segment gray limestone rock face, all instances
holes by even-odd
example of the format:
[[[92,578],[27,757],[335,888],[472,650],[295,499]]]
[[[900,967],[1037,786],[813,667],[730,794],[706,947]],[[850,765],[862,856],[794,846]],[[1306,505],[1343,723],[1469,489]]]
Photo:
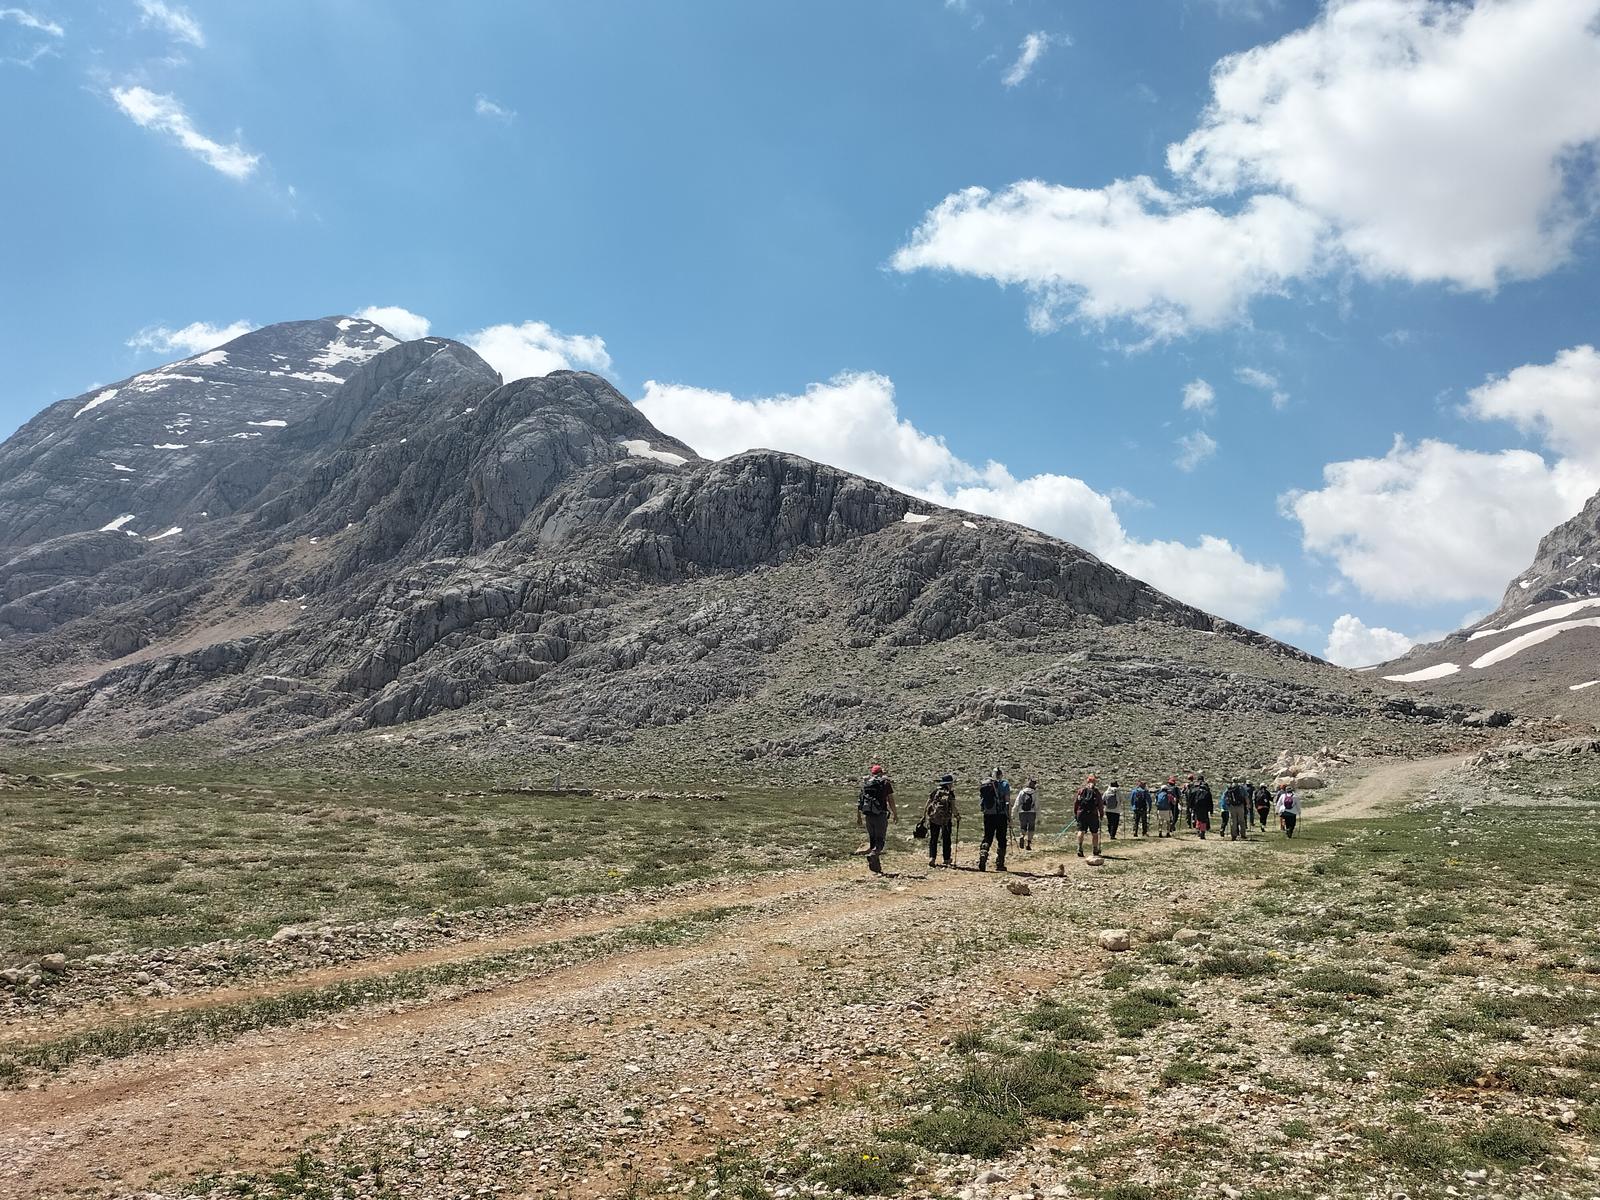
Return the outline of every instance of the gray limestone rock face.
[[[268,326],[207,351],[49,406],[0,446],[0,550],[19,548],[55,537],[109,528],[149,540],[245,509],[270,480],[292,429],[332,397],[364,362],[399,344],[378,326],[352,317]]]
[[[127,737],[201,730],[222,742],[334,737],[476,715],[538,745],[623,744],[656,730],[714,718],[732,722],[726,753],[743,763],[806,759],[844,741],[902,730],[1069,724],[1142,702],[1169,713],[1276,715],[1414,722],[1447,719],[1447,709],[1394,708],[1306,655],[1181,603],[1074,546],[1013,524],[936,507],[874,480],[778,451],[756,450],[713,462],[657,429],[603,377],[570,371],[506,382],[469,347],[438,337],[401,344],[368,322],[338,318],[276,326],[47,410],[0,448],[0,728],[28,737]],[[964,661],[1026,653],[1018,670],[966,678]]]

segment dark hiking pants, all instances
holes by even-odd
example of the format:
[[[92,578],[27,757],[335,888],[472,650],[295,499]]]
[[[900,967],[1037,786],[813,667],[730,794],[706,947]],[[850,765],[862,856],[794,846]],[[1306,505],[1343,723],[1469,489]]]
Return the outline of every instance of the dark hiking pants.
[[[1284,828],[1286,835],[1292,837],[1294,833],[1298,817],[1295,813],[1286,812],[1281,814]]]
[[[1105,816],[1109,837],[1115,839],[1117,836],[1121,818],[1120,812],[1116,811],[1106,811]]]
[[[928,850],[930,863],[936,860],[938,850],[942,841],[943,861],[947,866],[951,861],[951,839],[952,833],[950,824],[929,825]]]
[[[1149,836],[1149,810],[1135,809],[1133,815],[1133,836]]]
[[[868,862],[871,869],[876,870],[886,842],[889,820],[888,814],[865,814],[865,826],[869,842]]]
[[[990,813],[983,815],[983,836],[980,848],[980,865],[986,863],[992,842],[995,846],[996,862],[997,869],[1004,869],[1008,835],[1009,815],[1005,813]]]

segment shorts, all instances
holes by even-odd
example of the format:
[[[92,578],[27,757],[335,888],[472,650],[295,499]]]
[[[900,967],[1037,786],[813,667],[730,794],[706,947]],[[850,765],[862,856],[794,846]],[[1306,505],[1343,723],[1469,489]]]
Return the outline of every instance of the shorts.
[[[1100,830],[1100,820],[1098,815],[1090,813],[1079,813],[1076,819],[1078,831],[1098,834]]]
[[[1036,829],[1037,810],[1018,812],[1017,817],[1018,830],[1025,832],[1032,832]]]

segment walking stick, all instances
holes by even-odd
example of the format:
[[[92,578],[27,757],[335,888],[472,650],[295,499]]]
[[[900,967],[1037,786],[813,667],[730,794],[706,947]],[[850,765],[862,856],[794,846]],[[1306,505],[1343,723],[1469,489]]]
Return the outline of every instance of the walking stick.
[[[955,845],[952,857],[952,867],[959,867],[959,850],[961,842],[961,823],[959,814],[956,814],[954,818],[956,835],[955,840]]]

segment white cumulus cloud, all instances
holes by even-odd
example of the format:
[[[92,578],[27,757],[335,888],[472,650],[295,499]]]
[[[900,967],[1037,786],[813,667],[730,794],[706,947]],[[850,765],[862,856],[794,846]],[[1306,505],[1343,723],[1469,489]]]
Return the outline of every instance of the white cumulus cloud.
[[[164,353],[180,353],[186,356],[201,353],[226,343],[256,328],[252,322],[236,321],[225,326],[219,326],[204,322],[194,322],[176,330],[161,325],[144,328],[127,340],[126,345],[136,350]]]
[[[511,122],[517,115],[516,110],[512,109],[497,102],[482,93],[478,93],[475,98],[474,109],[476,115],[504,122]]]
[[[1198,378],[1185,385],[1183,392],[1182,406],[1184,410],[1197,412],[1204,416],[1210,416],[1215,411],[1215,390],[1207,381]]]
[[[1191,472],[1208,459],[1215,455],[1219,444],[1205,432],[1197,430],[1178,439],[1179,452],[1174,464],[1182,471]]]
[[[429,319],[399,306],[368,306],[352,314],[381,326],[402,341],[411,341],[427,337],[431,326]]]
[[[257,170],[261,155],[249,152],[237,143],[221,143],[200,133],[180,102],[173,96],[153,92],[141,86],[112,88],[111,96],[119,108],[139,126],[169,135],[185,150],[221,173],[237,180],[247,179]]]
[[[1002,83],[1008,87],[1015,87],[1027,79],[1045,52],[1054,44],[1065,43],[1070,44],[1070,39],[1039,32],[1032,32],[1026,35],[1019,47],[1019,54],[1003,76]]]
[[[649,380],[637,405],[653,423],[714,459],[758,447],[792,452],[880,480],[934,502],[1023,524],[1072,542],[1185,601],[1238,621],[1254,621],[1273,609],[1287,588],[1282,570],[1250,560],[1227,540],[1205,535],[1192,544],[1169,540],[1143,541],[1127,533],[1110,498],[1073,476],[1048,472],[1017,479],[1002,463],[990,462],[980,467],[958,457],[941,438],[923,431],[899,413],[892,380],[876,373],[844,373],[825,383],[813,383],[800,394],[744,399],[719,391]]]
[[[1223,326],[1241,317],[1253,296],[1278,291],[1310,270],[1319,250],[1321,223],[1301,207],[1279,196],[1258,196],[1233,213],[1189,205],[1145,176],[1095,189],[1065,187],[1034,180],[1020,182],[997,194],[977,186],[949,196],[930,212],[890,263],[898,272],[938,268],[1025,287],[1033,300],[1030,317],[1035,328],[1049,329],[1062,317],[1098,326],[1117,319],[1129,320],[1157,339]]]
[[[1368,626],[1355,615],[1347,613],[1337,618],[1330,631],[1323,657],[1328,661],[1344,667],[1363,667],[1389,661],[1401,655],[1413,647],[1413,640],[1402,633],[1380,626]]]
[[[1341,573],[1367,596],[1422,605],[1497,597],[1513,572],[1527,565],[1541,536],[1576,512],[1600,484],[1600,475],[1567,462],[1551,465],[1539,454],[1518,449],[1486,454],[1432,439],[1413,445],[1398,437],[1386,455],[1327,464],[1321,489],[1286,494],[1281,501],[1284,512],[1300,522],[1304,549],[1331,558]]]
[[[162,0],[138,0],[141,16],[141,23],[155,26],[162,29],[175,40],[200,48],[204,47],[205,41],[203,31],[197,20],[184,8],[166,3]]]
[[[497,324],[463,336],[461,340],[478,352],[506,381],[546,375],[558,370],[579,369],[603,373],[610,370],[611,360],[602,337],[589,335],[564,335],[543,321],[525,321],[519,324]]]
[[[1503,419],[1513,423],[1524,432],[1538,436],[1549,448],[1566,457],[1600,469],[1600,354],[1592,345],[1582,345],[1560,352],[1552,363],[1523,365],[1470,391],[1466,408],[1470,414],[1481,419]]]
[[[56,38],[62,38],[65,32],[61,25],[42,17],[31,11],[14,7],[0,8],[0,19],[14,23],[22,27]]]
[[[1528,450],[1476,451],[1433,439],[1414,446],[1397,437],[1385,456],[1327,464],[1322,488],[1283,495],[1280,507],[1300,523],[1304,549],[1331,558],[1342,574],[1368,596],[1425,605],[1440,600],[1494,600],[1514,573],[1527,565],[1544,533],[1574,515],[1600,487],[1600,354],[1590,345],[1563,350],[1550,363],[1522,365],[1471,390],[1462,412],[1479,420],[1504,420],[1539,438],[1552,454],[1548,457]]]
[[[935,268],[1025,287],[1031,295],[1030,322],[1045,330],[1064,317],[1094,326],[1124,320],[1144,330],[1147,343],[1242,321],[1253,299],[1335,271],[1484,290],[1547,272],[1566,260],[1597,205],[1593,176],[1600,127],[1600,0],[1329,0],[1311,24],[1283,38],[1225,58],[1213,68],[1211,99],[1194,130],[1167,150],[1171,187],[1144,177],[1084,189],[1023,180],[998,193],[975,187],[951,194],[931,210],[890,262],[900,272]]]
[[[1211,101],[1196,130],[1168,150],[1169,169],[1193,185],[1216,194],[1263,190],[1281,193],[1330,223],[1345,254],[1367,275],[1490,290],[1505,279],[1541,275],[1565,259],[1594,199],[1579,195],[1585,158],[1600,137],[1600,0],[1331,0],[1312,24],[1275,42],[1229,56],[1213,69]]]
[[[1267,393],[1274,408],[1280,410],[1287,406],[1289,396],[1280,386],[1278,379],[1268,372],[1252,367],[1240,367],[1235,372],[1235,378],[1248,386]]]

